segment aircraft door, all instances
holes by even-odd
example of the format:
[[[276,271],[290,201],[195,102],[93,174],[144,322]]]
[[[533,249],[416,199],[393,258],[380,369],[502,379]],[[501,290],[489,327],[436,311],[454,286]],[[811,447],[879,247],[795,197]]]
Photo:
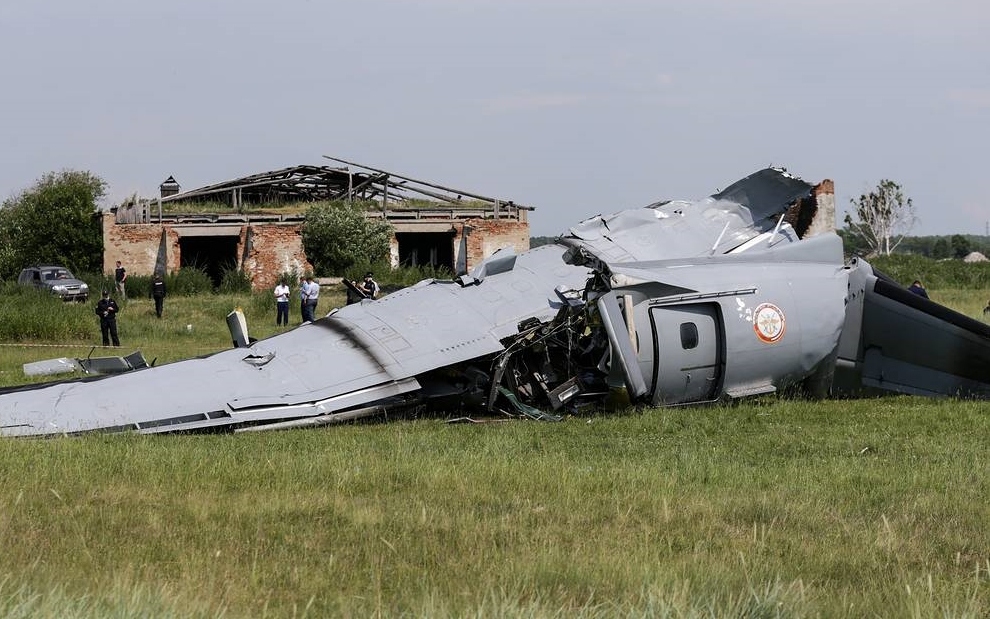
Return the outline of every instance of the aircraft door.
[[[653,404],[664,405],[714,400],[721,380],[723,341],[723,332],[717,305],[704,305],[653,307],[650,313],[653,326],[656,351]]]

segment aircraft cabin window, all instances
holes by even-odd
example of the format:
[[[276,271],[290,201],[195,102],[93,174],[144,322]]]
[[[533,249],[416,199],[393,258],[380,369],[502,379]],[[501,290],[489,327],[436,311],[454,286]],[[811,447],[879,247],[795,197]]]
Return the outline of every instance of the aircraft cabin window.
[[[693,323],[682,323],[680,326],[680,336],[683,349],[687,350],[696,348],[699,342],[699,338],[697,326]]]

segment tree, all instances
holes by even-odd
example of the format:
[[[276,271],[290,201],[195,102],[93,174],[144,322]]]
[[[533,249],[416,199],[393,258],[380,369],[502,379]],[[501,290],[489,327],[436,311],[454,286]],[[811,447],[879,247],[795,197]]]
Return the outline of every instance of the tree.
[[[944,237],[939,237],[935,242],[932,249],[931,257],[938,260],[949,258],[951,253],[950,242]]]
[[[851,200],[856,220],[847,212],[844,221],[850,229],[863,238],[870,248],[873,254],[889,255],[911,229],[916,221],[912,200],[904,196],[901,185],[884,178],[871,193],[861,195],[857,200]]]
[[[342,201],[318,203],[307,210],[301,232],[304,250],[315,271],[321,274],[342,274],[355,263],[374,263],[388,256],[393,232],[391,224],[382,219],[371,219],[366,216],[369,204],[360,202],[349,203]]]
[[[971,253],[971,248],[969,240],[963,235],[956,234],[951,237],[951,244],[953,256],[958,259],[962,259]]]
[[[101,272],[103,256],[103,240],[98,212],[98,202],[105,196],[106,184],[101,178],[86,171],[63,170],[46,174],[30,188],[15,196],[4,201],[0,208],[0,275],[6,278],[16,276],[25,265],[43,263],[64,265],[73,270],[85,272]]]
[[[858,231],[849,225],[849,219],[847,214],[846,221],[847,227],[836,231],[842,240],[844,254],[848,256],[863,256],[869,254],[871,250],[869,245]]]

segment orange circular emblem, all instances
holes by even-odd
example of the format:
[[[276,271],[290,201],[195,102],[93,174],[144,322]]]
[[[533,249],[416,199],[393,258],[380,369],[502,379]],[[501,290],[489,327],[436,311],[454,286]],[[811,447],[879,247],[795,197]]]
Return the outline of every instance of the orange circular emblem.
[[[762,303],[754,310],[753,317],[753,325],[755,333],[760,340],[767,343],[773,343],[778,341],[783,337],[785,330],[785,316],[781,309],[771,303]]]

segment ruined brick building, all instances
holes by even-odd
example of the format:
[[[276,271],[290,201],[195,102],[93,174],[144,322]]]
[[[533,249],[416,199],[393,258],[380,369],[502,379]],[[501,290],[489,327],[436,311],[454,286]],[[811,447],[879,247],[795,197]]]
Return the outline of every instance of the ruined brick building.
[[[333,200],[361,200],[377,204],[366,216],[387,219],[395,229],[390,252],[392,265],[432,265],[463,274],[500,247],[512,246],[517,252],[529,249],[528,211],[533,208],[425,182],[336,159],[348,167],[298,166],[248,176],[184,192],[172,176],[160,185],[161,198],[133,201],[103,214],[104,272],[112,271],[116,261],[121,261],[133,275],[149,275],[157,271],[172,272],[188,265],[202,268],[217,282],[223,270],[234,268],[248,273],[255,289],[271,288],[283,272],[302,274],[311,268],[301,244],[302,210],[280,209],[284,205]]]

